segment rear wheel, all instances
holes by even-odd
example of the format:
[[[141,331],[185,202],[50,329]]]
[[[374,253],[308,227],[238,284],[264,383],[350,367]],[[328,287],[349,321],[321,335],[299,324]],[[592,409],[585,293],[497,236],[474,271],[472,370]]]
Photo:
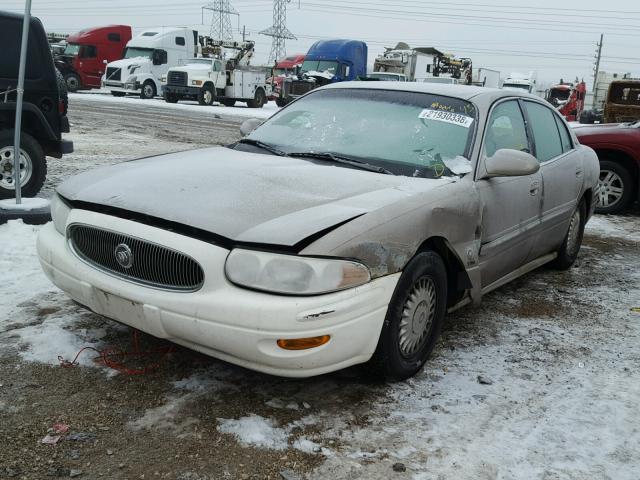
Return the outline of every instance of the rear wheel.
[[[436,252],[426,251],[416,255],[405,268],[400,278],[390,301],[376,350],[369,364],[375,375],[385,379],[402,380],[412,376],[419,372],[433,350],[440,333],[446,312],[447,284],[446,268],[442,259]]]
[[[259,89],[257,89],[254,95],[254,99],[252,100],[248,100],[246,105],[250,108],[262,108],[263,106],[266,102],[266,96],[264,92],[260,87]]]
[[[111,91],[112,96],[117,97],[123,97],[127,94],[125,92],[113,91]]]
[[[633,191],[633,182],[631,174],[625,167],[614,161],[604,159],[600,161],[599,193],[598,202],[596,206],[596,212],[604,214],[613,214],[621,211],[628,206],[632,199]]]
[[[556,259],[551,264],[552,267],[560,270],[566,270],[570,268],[577,258],[581,245],[583,237],[587,212],[585,200],[583,199],[576,209],[571,218],[567,234],[562,245],[558,251]]]
[[[47,171],[46,158],[42,149],[38,142],[27,133],[21,132],[20,176],[21,192],[23,197],[33,197],[40,191],[45,180]],[[14,166],[13,153],[14,129],[8,130],[0,131],[0,199],[15,198]]]
[[[69,73],[64,76],[64,78],[68,92],[75,92],[79,90],[81,86],[81,79],[77,74],[73,73]]]
[[[152,99],[156,96],[157,92],[156,87],[153,81],[149,80],[146,80],[142,86],[140,94],[140,98],[145,99]]]
[[[215,99],[215,95],[212,86],[206,85],[200,89],[198,95],[198,101],[200,105],[208,105],[206,106],[212,105]]]

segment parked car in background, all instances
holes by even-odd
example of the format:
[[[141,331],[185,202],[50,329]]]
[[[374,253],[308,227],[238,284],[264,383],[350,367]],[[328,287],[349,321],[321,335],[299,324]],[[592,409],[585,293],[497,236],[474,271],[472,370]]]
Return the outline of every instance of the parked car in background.
[[[573,129],[579,140],[583,144],[593,148],[598,156],[600,164],[599,189],[599,201],[596,207],[597,213],[618,213],[640,198],[640,119],[639,121],[617,124],[585,125],[574,125]]]
[[[632,122],[640,119],[640,80],[617,80],[610,84],[604,107],[603,123],[609,123]]]
[[[593,212],[599,169],[594,151],[580,144],[555,109],[533,95],[476,87],[403,82],[345,82],[318,89],[288,105],[236,144],[133,161],[87,172],[66,181],[58,189],[52,205],[52,222],[39,231],[38,252],[45,274],[76,301],[99,314],[226,361],[271,374],[295,377],[316,375],[364,362],[383,378],[404,379],[419,371],[435,346],[447,310],[481,300],[482,295],[546,263],[567,270],[578,257],[584,226]]]
[[[60,54],[54,55],[56,66],[63,76],[66,82],[68,91],[74,92],[80,89],[101,88],[101,78],[105,71],[105,64],[122,58],[124,47],[131,38],[131,27],[126,25],[109,25],[109,26],[86,29],[67,37],[65,50]]]
[[[40,19],[32,18],[30,23],[24,88],[21,142],[20,175],[23,197],[33,197],[39,192],[46,178],[47,170],[46,156],[61,158],[64,154],[73,152],[73,142],[62,139],[62,133],[69,133],[69,122],[67,116],[67,93],[64,80],[56,69],[50,52],[46,34]],[[23,16],[0,11],[0,36],[3,45],[9,45],[13,47],[0,49],[0,199],[13,198],[15,194],[14,169],[14,133],[18,76]]]

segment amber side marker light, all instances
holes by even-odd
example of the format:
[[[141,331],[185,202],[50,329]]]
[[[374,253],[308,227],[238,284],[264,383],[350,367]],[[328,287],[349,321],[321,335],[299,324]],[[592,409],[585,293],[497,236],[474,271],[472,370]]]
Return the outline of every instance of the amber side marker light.
[[[278,339],[277,344],[280,348],[288,350],[301,350],[315,348],[325,344],[330,340],[330,335],[324,335],[315,337],[294,339]]]

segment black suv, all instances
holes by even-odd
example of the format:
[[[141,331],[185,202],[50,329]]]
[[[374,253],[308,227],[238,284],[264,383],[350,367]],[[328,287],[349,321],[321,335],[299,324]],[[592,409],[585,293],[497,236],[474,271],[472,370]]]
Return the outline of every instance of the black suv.
[[[73,144],[69,141],[62,140],[61,133],[69,131],[69,123],[66,115],[67,105],[66,87],[62,78],[55,68],[44,28],[39,19],[32,18],[30,24],[24,91],[24,98],[21,133],[21,160],[20,164],[22,193],[24,197],[33,197],[39,192],[45,180],[47,171],[46,156],[60,158],[64,154],[73,152]],[[0,199],[13,198],[15,194],[15,188],[13,170],[13,147],[18,75],[23,16],[0,11],[0,45],[4,46],[0,51]]]

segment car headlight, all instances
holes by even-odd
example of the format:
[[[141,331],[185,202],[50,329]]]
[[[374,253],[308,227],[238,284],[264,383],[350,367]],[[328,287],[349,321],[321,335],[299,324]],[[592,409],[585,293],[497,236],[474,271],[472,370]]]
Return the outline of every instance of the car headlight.
[[[71,208],[58,194],[54,194],[51,200],[50,207],[52,220],[56,229],[60,234],[65,235],[67,220],[69,214],[71,210]]]
[[[370,273],[367,267],[355,261],[336,259],[313,258],[240,249],[234,249],[228,256],[225,267],[226,276],[232,283],[253,289],[282,294],[309,295],[333,292],[361,285],[370,281]]]
[[[198,86],[202,85],[203,81],[201,80],[192,80],[191,84],[195,86]]]

